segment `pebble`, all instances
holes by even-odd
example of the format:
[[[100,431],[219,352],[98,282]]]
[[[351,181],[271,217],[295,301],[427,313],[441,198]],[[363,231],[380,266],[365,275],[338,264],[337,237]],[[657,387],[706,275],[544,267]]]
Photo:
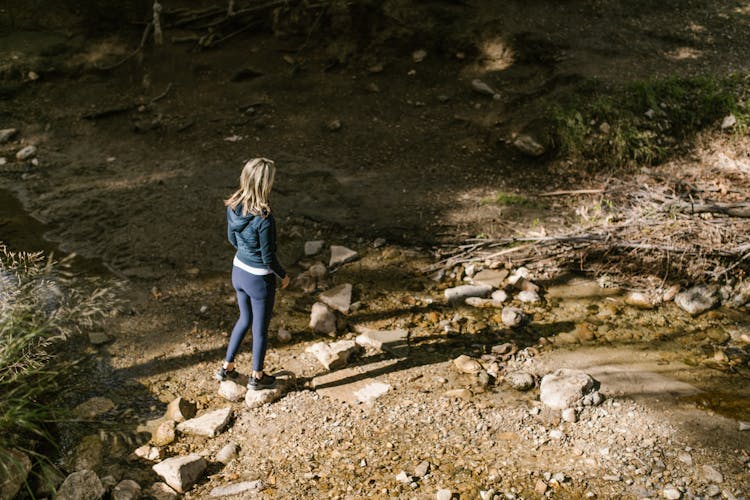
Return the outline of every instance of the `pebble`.
[[[304,252],[305,256],[313,256],[318,254],[323,248],[325,241],[323,240],[314,240],[305,242],[304,247]]]
[[[244,499],[249,492],[260,492],[265,488],[265,484],[260,480],[256,480],[254,481],[244,481],[214,488],[210,492],[210,497],[221,497],[242,495]],[[250,497],[256,497],[253,493]]]
[[[562,420],[566,422],[573,423],[577,422],[578,418],[576,410],[573,408],[565,408],[567,409],[562,410]]]
[[[221,449],[216,455],[216,461],[222,464],[226,465],[236,458],[238,455],[238,450],[239,448],[237,444],[233,442],[230,442]]]
[[[533,303],[540,302],[541,298],[537,292],[529,290],[527,292],[526,290],[518,293],[517,298],[520,302],[527,303]]]
[[[412,481],[412,477],[408,475],[405,471],[401,470],[396,476],[396,480],[402,483],[407,484],[411,483]]]
[[[737,120],[734,114],[729,114],[723,118],[721,125],[721,129],[723,130],[731,128],[735,126],[737,122]]]
[[[513,141],[513,145],[518,151],[527,156],[534,157],[543,156],[547,149],[541,144],[535,138],[528,134],[521,134]]]
[[[436,496],[436,500],[451,500],[453,497],[453,493],[451,490],[445,489],[441,489],[437,491]]]
[[[706,495],[709,497],[713,497],[717,496],[721,494],[721,490],[720,487],[714,484],[710,484],[706,489]]]
[[[521,309],[512,307],[504,307],[501,314],[501,319],[504,325],[511,328],[517,327],[523,324],[526,318],[525,313]]]
[[[31,158],[36,155],[37,150],[36,146],[30,145],[19,150],[16,154],[16,159],[19,161],[23,161]]]
[[[0,132],[0,144],[2,144],[9,141],[10,140],[17,134],[18,130],[14,128],[10,128],[6,129],[1,129]]]
[[[562,440],[565,436],[563,432],[557,429],[554,429],[549,432],[549,436],[551,439],[558,440]]]
[[[535,381],[534,376],[526,372],[509,372],[504,376],[505,381],[514,389],[518,391],[527,391],[531,389],[535,386]]]
[[[474,79],[471,83],[472,89],[481,94],[493,97],[493,99],[499,99],[500,95],[491,87],[480,79]]]
[[[749,431],[750,429],[750,422],[740,421],[739,424],[739,431]]]
[[[459,372],[467,374],[476,374],[483,370],[481,363],[477,360],[469,356],[465,355],[460,355],[458,358],[454,359],[453,364],[457,368]]]
[[[709,465],[702,465],[702,474],[706,481],[714,483],[722,483],[724,478],[722,474],[715,468]]]
[[[678,500],[680,499],[682,495],[680,491],[678,489],[674,488],[666,488],[662,491],[662,495],[665,499],[670,500]]]
[[[430,471],[431,465],[429,461],[422,461],[415,469],[414,476],[418,478],[422,478],[426,476]]]
[[[82,470],[73,473],[68,476],[58,490],[55,496],[55,500],[96,500],[102,498],[106,492],[99,478],[96,473],[90,470]]]
[[[280,328],[277,332],[277,339],[282,343],[287,343],[291,341],[292,337],[291,333],[287,330],[283,328]]]
[[[146,495],[156,500],[174,500],[178,498],[178,494],[169,486],[163,482],[156,482],[150,487],[145,491]]]
[[[426,50],[421,49],[414,51],[412,54],[412,60],[416,63],[420,63],[426,58],[427,54]]]

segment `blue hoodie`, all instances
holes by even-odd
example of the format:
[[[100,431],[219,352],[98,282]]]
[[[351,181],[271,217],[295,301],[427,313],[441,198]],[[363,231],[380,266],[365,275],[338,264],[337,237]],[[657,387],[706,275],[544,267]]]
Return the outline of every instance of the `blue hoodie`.
[[[252,214],[242,215],[242,206],[241,204],[234,210],[227,206],[228,236],[229,241],[237,250],[236,256],[243,263],[252,267],[269,269],[280,278],[284,278],[287,274],[276,258],[276,226],[273,214],[257,215]]]

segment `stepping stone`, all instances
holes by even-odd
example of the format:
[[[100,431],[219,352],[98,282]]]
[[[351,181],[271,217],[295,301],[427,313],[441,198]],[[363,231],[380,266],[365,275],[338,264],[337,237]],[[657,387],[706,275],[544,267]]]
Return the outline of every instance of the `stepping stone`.
[[[208,464],[204,458],[197,454],[191,454],[186,456],[180,456],[167,459],[153,466],[152,469],[173,489],[179,493],[184,493],[198,480],[206,469]]]
[[[408,354],[409,350],[408,340],[409,332],[401,329],[391,330],[375,330],[365,329],[360,335],[355,338],[355,342],[362,347],[380,352],[387,352],[397,357],[404,357]]]
[[[320,294],[318,298],[322,302],[331,308],[336,310],[344,314],[348,314],[351,306],[352,290],[352,285],[347,283],[335,287]]]
[[[206,413],[199,417],[193,418],[181,423],[177,426],[177,430],[181,433],[185,434],[209,437],[215,437],[225,429],[228,425],[232,415],[232,407],[227,407],[221,409]]]
[[[277,378],[276,386],[272,389],[254,390],[248,390],[245,396],[245,404],[250,408],[256,408],[275,402],[281,398],[292,384],[293,378],[293,374],[287,371],[274,374]]]
[[[358,253],[355,251],[343,246],[333,245],[330,247],[331,255],[329,263],[329,267],[332,267],[344,264],[358,258]]]
[[[360,346],[355,341],[349,340],[342,340],[328,344],[324,342],[320,342],[307,347],[306,352],[312,353],[327,370],[334,370],[346,366],[351,356],[355,354],[360,350]]]
[[[582,371],[569,369],[559,369],[553,373],[543,376],[540,386],[540,400],[547,406],[553,409],[560,410],[572,407],[587,396],[595,392],[599,386],[599,382],[594,379],[589,375]]]
[[[242,400],[245,396],[247,390],[246,386],[243,385],[231,380],[226,380],[221,382],[219,387],[218,394],[228,401],[235,402]]]

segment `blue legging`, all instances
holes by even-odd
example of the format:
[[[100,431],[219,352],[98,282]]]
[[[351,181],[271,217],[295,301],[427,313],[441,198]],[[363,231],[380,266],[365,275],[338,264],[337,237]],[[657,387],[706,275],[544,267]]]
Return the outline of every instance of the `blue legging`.
[[[264,361],[267,347],[268,329],[274,305],[276,281],[274,274],[260,276],[251,274],[233,265],[232,274],[232,283],[236,291],[240,315],[232,331],[225,360],[232,363],[248,330],[252,325],[252,335],[253,371],[263,371]]]

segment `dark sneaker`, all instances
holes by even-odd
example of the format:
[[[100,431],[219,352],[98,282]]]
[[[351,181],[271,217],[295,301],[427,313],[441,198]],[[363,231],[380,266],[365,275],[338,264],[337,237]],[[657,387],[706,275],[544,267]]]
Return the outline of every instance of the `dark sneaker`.
[[[274,376],[268,375],[264,373],[261,378],[257,378],[253,376],[250,376],[247,385],[248,389],[253,390],[258,390],[271,389],[276,386],[276,379]]]
[[[229,378],[232,379],[236,379],[238,375],[237,371],[234,369],[228,371],[222,367],[215,373],[214,378],[219,381],[224,381]]]

